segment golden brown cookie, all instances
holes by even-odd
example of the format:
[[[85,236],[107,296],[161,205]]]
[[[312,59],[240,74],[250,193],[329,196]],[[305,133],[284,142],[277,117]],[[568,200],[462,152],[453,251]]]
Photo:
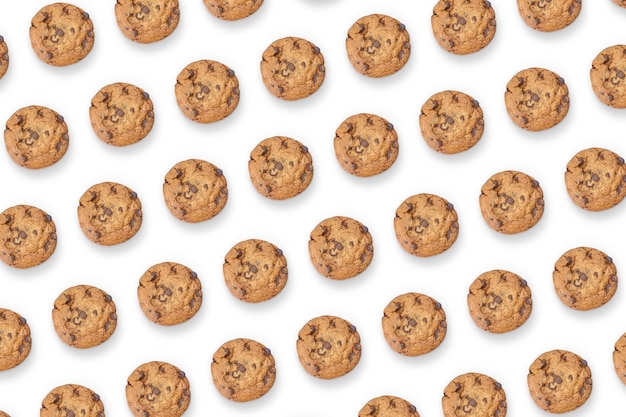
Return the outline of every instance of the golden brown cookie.
[[[96,346],[102,344],[111,337],[117,327],[117,319],[116,306],[109,294],[99,288],[89,285],[77,285],[66,289],[56,298],[52,312],[52,319],[55,331],[61,340],[69,346],[82,349]]]
[[[591,371],[586,361],[576,354],[565,350],[553,350],[540,354],[530,366],[527,381],[530,394],[537,406],[546,411],[553,413],[564,413],[578,408],[588,399],[592,391],[592,378]]]
[[[615,371],[622,383],[626,385],[626,333],[623,333],[615,343],[613,352],[612,357]]]
[[[223,273],[226,286],[234,296],[243,301],[254,303],[268,300],[278,295],[286,285],[288,278],[287,261],[282,250],[271,243],[260,239],[249,239],[237,243],[226,253],[223,268]]]
[[[626,180],[626,166],[623,158],[614,152],[603,148],[594,147],[579,151],[567,164],[566,171],[564,176],[567,193],[577,206],[590,211],[601,211],[613,207],[622,201],[626,195],[624,187]]]
[[[587,247],[578,247],[566,251],[555,263],[553,274],[553,282],[555,290],[560,299],[566,306],[578,310],[590,310],[601,306],[608,302],[614,295],[617,289],[618,283],[617,269],[611,257],[598,249]]]
[[[30,328],[25,318],[13,311],[5,308],[0,308],[0,371],[11,369],[22,363],[30,354],[32,343]]]
[[[76,384],[66,384],[57,387],[51,390],[42,401],[42,405],[40,411],[40,417],[70,417],[74,416],[95,417],[105,417],[104,406],[99,395],[92,390],[84,386]]]
[[[5,412],[0,410],[0,417],[10,417],[10,415],[9,414]]]
[[[323,220],[317,224],[311,233],[308,245],[310,258],[317,271],[325,277],[337,280],[352,278],[363,272],[370,264],[373,258],[374,251],[372,237],[367,227],[353,218],[342,216],[335,216]]]
[[[357,19],[348,30],[345,45],[348,59],[356,71],[368,77],[377,78],[388,76],[400,70],[409,60],[411,49],[410,36],[406,26],[393,17],[382,14],[370,14]]]
[[[29,33],[32,47],[39,59],[48,64],[55,66],[64,66],[76,63],[86,57],[93,47],[95,38],[93,24],[87,12],[72,4],[61,2],[46,5],[40,9],[32,19]]]
[[[1,34],[0,37],[0,79],[5,75],[8,69],[9,65],[9,54],[8,47],[4,38]]]
[[[62,116],[52,109],[42,106],[32,105],[18,109],[7,121],[4,136],[5,144],[7,151],[14,162],[23,167],[33,169],[38,169],[50,166],[60,160],[65,154],[69,146],[69,137],[67,124]]]
[[[281,200],[293,197],[303,192],[310,184],[313,178],[314,171],[312,157],[307,147],[295,139],[283,136],[274,136],[260,141],[251,152],[248,164],[248,169],[251,181],[257,191],[264,196],[276,200]]]
[[[519,327],[526,322],[532,311],[532,294],[527,282],[515,273],[504,270],[490,270],[479,275],[470,285],[467,297],[467,303],[470,315],[477,326],[486,331],[493,333],[502,333],[511,331]]]
[[[135,417],[155,416],[162,417],[180,417],[187,409],[190,403],[191,397],[190,384],[184,372],[177,367],[169,363],[160,361],[151,361],[140,365],[132,372],[128,378],[125,391],[128,406]]]
[[[391,395],[385,395],[373,398],[366,403],[361,409],[358,414],[358,417],[420,417],[420,416],[415,406],[403,398]]]
[[[77,213],[80,227],[88,239],[98,244],[108,246],[125,242],[135,235],[140,229],[142,222],[142,209],[141,202],[136,193],[126,186],[115,182],[102,182],[89,187],[80,198]]]
[[[184,116],[193,121],[200,123],[210,123],[222,120],[231,114],[237,108],[240,98],[239,81],[234,71],[224,64],[216,61],[204,59],[189,63],[179,74],[175,85],[175,94],[177,103]]]
[[[544,210],[543,192],[538,181],[526,174],[518,171],[509,170],[495,173],[483,184],[479,198],[481,213],[488,226],[494,230],[506,234],[513,234],[525,231],[534,226],[542,217]]]
[[[180,19],[179,0],[117,0],[114,10],[117,24],[124,36],[133,41],[144,44],[155,42],[163,39],[170,35],[177,27]]]
[[[552,127],[561,122],[568,112],[569,108],[569,90],[562,77],[547,69],[532,67],[520,71],[513,76],[507,84],[504,96],[506,109],[511,119],[517,126],[530,131],[541,131]]]
[[[604,49],[593,59],[590,71],[591,86],[594,92],[600,101],[609,106],[615,108],[626,108],[626,45],[620,44],[615,44]]]
[[[574,22],[580,13],[582,6],[582,0],[517,0],[517,4],[520,15],[526,24],[533,29],[543,32],[550,32],[562,29]]]
[[[56,226],[51,216],[39,208],[28,205],[17,205],[6,209],[0,215],[0,241],[3,245],[0,249],[0,260],[10,266],[17,268],[28,268],[36,266],[49,259],[56,249],[57,243]]]
[[[154,122],[154,113],[153,104],[148,93],[133,84],[118,82],[102,87],[92,98],[89,113],[92,128],[98,137],[106,143],[116,146],[126,146],[137,142],[144,138],[152,129]]]
[[[406,356],[416,356],[425,354],[430,352],[439,346],[445,338],[447,331],[446,315],[440,303],[431,297],[420,293],[408,292],[397,296],[388,303],[383,312],[382,323],[383,334],[389,346],[395,351]]]
[[[431,22],[433,34],[439,45],[445,50],[451,53],[462,55],[473,53],[482,49],[488,45],[494,37],[496,32],[496,19],[495,12],[490,2],[485,0],[439,0],[434,7]]]
[[[396,160],[399,152],[398,136],[393,124],[380,116],[368,113],[360,113],[351,116],[344,120],[335,132],[334,145],[335,155],[342,168],[347,172],[358,177],[367,177],[379,174],[390,168]]]
[[[258,10],[263,3],[263,0],[203,0],[205,6],[212,15],[224,20],[230,21],[242,19],[249,16]]]
[[[190,159],[179,162],[172,167],[165,176],[162,189],[166,206],[175,217],[186,222],[195,223],[211,219],[221,212],[227,203],[228,195],[227,181],[223,174],[222,170],[211,163],[200,159]]]
[[[362,349],[360,336],[355,326],[343,318],[329,315],[312,318],[299,331],[296,346],[299,361],[307,373],[321,379],[333,379],[344,375],[351,371],[360,361]]]
[[[201,307],[203,297],[201,282],[195,272],[186,266],[176,262],[162,262],[149,267],[140,278],[137,290],[137,294],[140,307],[147,318],[154,323],[169,326],[182,323],[193,317]]]
[[[612,0],[615,4],[621,7],[625,7],[626,9],[626,0]]]
[[[507,410],[506,394],[500,383],[490,376],[480,373],[472,372],[459,375],[452,379],[444,389],[442,400],[442,408],[444,417],[455,417],[463,415],[473,416],[496,417],[505,417]]]
[[[260,63],[260,70],[263,82],[270,93],[278,98],[292,101],[308,97],[319,89],[323,83],[325,76],[324,58],[319,48],[311,42],[305,39],[297,37],[285,37],[276,40],[269,45],[262,54],[262,59]]]
[[[465,151],[474,146],[482,137],[484,130],[483,112],[477,100],[465,93],[452,90],[444,90],[433,95],[422,105],[419,117],[419,124],[422,137],[430,147],[436,151],[446,154],[453,154]]]
[[[410,254],[421,257],[427,257],[437,255],[449,249],[458,237],[459,229],[458,217],[453,205],[445,199],[437,195],[426,193],[421,193],[409,197],[402,202],[396,210],[394,221],[394,228],[396,237],[402,248]]]

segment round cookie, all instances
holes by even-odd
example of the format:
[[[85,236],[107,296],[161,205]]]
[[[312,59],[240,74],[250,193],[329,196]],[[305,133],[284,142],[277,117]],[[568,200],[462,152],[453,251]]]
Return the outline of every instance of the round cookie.
[[[101,344],[110,338],[116,329],[117,319],[116,306],[111,296],[99,288],[89,285],[77,285],[66,289],[56,298],[52,312],[52,319],[55,331],[61,340],[69,346],[82,349],[93,347]]]
[[[526,24],[533,29],[543,32],[550,32],[562,29],[570,25],[579,16],[582,6],[582,0],[517,0],[517,4],[520,15]]]
[[[57,387],[51,390],[42,401],[40,412],[40,417],[61,417],[82,416],[105,417],[104,406],[99,395],[92,390],[84,386],[76,384],[66,384]]]
[[[398,136],[393,124],[380,116],[368,113],[360,113],[351,116],[344,120],[336,130],[334,141],[334,149],[337,160],[343,169],[350,174],[360,177],[367,177],[377,175],[389,169],[396,160],[399,152]]]
[[[278,98],[291,101],[305,98],[311,95],[319,89],[323,83],[325,76],[324,58],[319,48],[311,42],[305,39],[297,37],[285,37],[276,40],[269,45],[262,54],[262,59],[260,63],[260,70],[263,82],[270,93]]]
[[[296,347],[299,360],[306,372],[315,377],[323,379],[333,379],[344,375],[351,371],[359,362],[362,350],[360,336],[355,326],[346,320],[336,316],[324,315],[309,320],[299,331]]]
[[[383,334],[389,346],[395,351],[406,356],[419,356],[430,352],[439,346],[445,338],[447,330],[446,315],[440,303],[426,295],[413,292],[408,292],[397,296],[388,303],[384,310],[382,321]]]
[[[567,164],[564,179],[567,192],[571,199],[577,206],[590,211],[601,211],[613,207],[622,201],[626,195],[624,188],[626,181],[626,166],[622,157],[607,149],[594,147],[579,151]]]
[[[0,79],[5,75],[8,69],[9,65],[9,54],[8,47],[4,38],[1,34],[0,37]]]
[[[620,336],[620,337],[615,343],[613,352],[612,357],[615,371],[622,383],[626,385],[626,332]]]
[[[24,168],[38,169],[50,166],[59,161],[65,154],[69,146],[69,137],[67,124],[62,116],[52,109],[42,106],[32,105],[18,109],[7,121],[4,136],[6,150],[13,161]]]
[[[177,103],[184,116],[195,122],[202,123],[210,123],[219,121],[230,115],[237,108],[240,98],[239,81],[234,71],[227,66],[219,62],[207,59],[195,61],[189,64],[179,73],[175,86],[175,94]]]
[[[345,45],[348,59],[356,71],[368,77],[377,78],[388,76],[397,72],[408,62],[411,50],[410,36],[405,25],[393,17],[382,14],[370,14],[362,17],[355,21],[348,30]]]
[[[114,10],[117,24],[123,35],[129,39],[138,43],[144,44],[156,42],[165,38],[171,34],[177,27],[180,19],[179,0],[143,0],[139,2],[135,0],[117,0]]]
[[[467,303],[470,315],[477,326],[486,331],[493,333],[503,333],[511,331],[519,327],[526,322],[532,311],[532,294],[527,282],[515,273],[504,270],[490,270],[479,275],[470,285],[467,297]]]
[[[141,203],[136,193],[124,185],[113,182],[102,182],[89,187],[80,198],[77,213],[80,227],[88,239],[100,245],[109,246],[125,242],[135,235],[141,227],[142,221],[142,208]]]
[[[140,307],[147,318],[154,323],[167,326],[183,323],[193,317],[201,307],[203,298],[201,282],[196,273],[186,266],[176,262],[162,262],[149,267],[140,278],[137,290],[137,294]]]
[[[254,303],[265,301],[271,299],[280,293],[287,283],[288,277],[287,261],[282,250],[271,243],[260,239],[249,239],[237,243],[226,253],[223,268],[223,273],[226,286],[235,297],[243,301]]]
[[[10,417],[10,415],[5,412],[0,410],[0,417]]]
[[[211,219],[221,212],[227,203],[228,195],[227,181],[221,169],[206,161],[198,159],[188,159],[177,163],[169,170],[165,177],[162,189],[165,203],[171,213],[180,220],[191,223],[196,223]]]
[[[358,414],[358,417],[420,417],[420,416],[415,406],[403,398],[391,395],[385,395],[373,398],[366,403],[361,409]]]
[[[283,136],[274,136],[260,141],[251,152],[248,164],[248,169],[251,181],[257,191],[264,196],[277,201],[294,197],[304,191],[310,184],[313,178],[314,171],[311,154],[306,146],[294,139]]]
[[[592,391],[592,378],[591,371],[586,361],[576,354],[565,350],[553,350],[542,353],[530,366],[527,382],[531,398],[543,410],[553,413],[564,413],[578,408],[588,399]]]
[[[55,66],[66,66],[76,63],[86,57],[93,47],[95,38],[93,24],[88,13],[73,4],[59,2],[46,5],[40,9],[32,19],[29,34],[32,47],[39,59],[48,64]]]
[[[373,258],[374,251],[372,237],[367,227],[355,219],[343,216],[334,216],[323,220],[311,231],[308,247],[311,261],[318,272],[325,277],[337,280],[352,278],[363,272],[370,264]]]
[[[593,59],[590,74],[591,85],[594,92],[600,101],[608,106],[615,108],[626,108],[626,45],[620,44],[615,44],[604,49]]]
[[[47,260],[54,253],[57,243],[56,226],[51,216],[39,208],[28,205],[18,205],[7,208],[0,215],[0,240],[2,244],[0,250],[0,260],[10,266],[22,269],[36,266]]]
[[[232,21],[242,19],[249,16],[258,10],[263,3],[263,0],[203,0],[205,6],[211,14],[223,20]]]
[[[429,257],[442,253],[451,247],[458,237],[459,229],[458,217],[453,205],[443,198],[434,194],[422,193],[408,197],[397,207],[393,224],[396,237],[401,246],[406,252],[419,257]]]
[[[561,122],[568,112],[569,108],[569,92],[564,80],[557,74],[547,69],[532,67],[520,71],[511,78],[506,87],[504,98],[507,112],[511,119],[517,126],[530,131],[541,131],[552,127]]]
[[[151,361],[140,365],[128,377],[125,393],[129,408],[135,417],[155,416],[164,417],[180,417],[187,409],[190,403],[191,397],[190,384],[184,372],[177,367],[169,363],[160,361]]]
[[[118,82],[103,87],[92,97],[89,113],[91,125],[95,133],[103,142],[116,146],[124,146],[136,143],[145,137],[152,129],[154,122],[154,113],[153,104],[148,93],[133,84]]]
[[[608,302],[614,295],[617,289],[618,283],[617,269],[611,257],[598,249],[587,247],[578,247],[566,251],[555,263],[553,274],[553,282],[555,290],[561,302],[572,309],[581,310],[590,310],[601,306]]]
[[[506,394],[500,383],[490,376],[480,373],[472,372],[459,375],[452,379],[444,389],[442,400],[442,408],[444,417],[455,417],[461,415],[505,417],[507,410]]]
[[[269,348],[254,340],[242,338],[238,338],[226,342],[220,346],[214,354],[211,366],[211,373],[214,384],[220,394],[230,400],[237,402],[245,402],[257,399],[267,393],[274,384],[276,376],[275,360]]]
[[[419,123],[421,134],[426,143],[434,150],[446,154],[453,154],[465,151],[474,146],[482,137],[484,130],[483,112],[477,100],[465,93],[452,90],[444,90],[433,95],[422,105],[419,117]]]
[[[29,355],[32,346],[31,331],[26,319],[12,310],[0,308],[0,371],[11,369],[22,363]]]
[[[622,7],[626,8],[626,0],[612,0],[613,2],[614,3],[619,6]]]
[[[495,173],[483,184],[479,198],[479,203],[482,216],[489,227],[496,231],[506,234],[513,234],[525,231],[534,226],[542,217],[544,210],[543,192],[538,182],[530,176],[518,171],[509,170]]]
[[[487,46],[495,36],[496,30],[496,16],[490,2],[485,0],[439,0],[434,7],[431,19],[432,32],[439,45],[445,50],[453,54],[464,55],[476,52]]]

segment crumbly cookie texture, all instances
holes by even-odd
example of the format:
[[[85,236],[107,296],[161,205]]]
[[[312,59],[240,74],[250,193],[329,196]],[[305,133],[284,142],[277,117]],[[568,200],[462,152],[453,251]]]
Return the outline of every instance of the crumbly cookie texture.
[[[133,41],[139,43],[144,44],[156,42],[169,36],[177,28],[180,18],[179,0],[144,0],[140,1],[132,0],[117,0],[115,7],[115,15],[117,24],[124,36]]]
[[[40,411],[40,417],[57,417],[82,416],[105,417],[104,405],[99,395],[89,388],[76,384],[66,384],[57,387],[50,391],[42,401],[42,405]]]
[[[626,385],[626,333],[624,333],[616,340],[614,347],[613,356],[612,354],[614,368],[617,375],[622,383]]]
[[[455,54],[464,55],[476,52],[486,47],[494,38],[496,31],[496,17],[495,12],[490,2],[485,0],[439,0],[434,7],[431,22],[433,34],[437,42],[444,50]]]
[[[358,414],[358,417],[420,417],[419,413],[414,405],[408,401],[400,397],[392,395],[384,395],[370,399],[361,409]]]
[[[209,12],[213,15],[223,20],[232,21],[242,19],[251,15],[257,11],[263,5],[263,0],[203,0],[204,4]]]
[[[593,59],[590,71],[591,86],[595,94],[602,103],[614,108],[626,108],[626,45],[621,44],[617,44],[605,48]]]
[[[485,416],[505,416],[507,412],[506,394],[500,383],[490,376],[481,373],[473,372],[459,375],[452,379],[449,384],[445,387],[442,399],[442,408],[444,417],[456,417],[462,415]]]
[[[0,80],[7,73],[9,66],[9,52],[7,44],[3,36],[0,34]]]
[[[0,308],[0,371],[11,369],[22,363],[29,356],[32,344],[31,331],[26,319],[14,311],[4,308]]]
[[[520,15],[526,24],[533,29],[543,32],[550,32],[562,29],[574,22],[579,15],[582,7],[582,0],[517,0],[517,4]]]

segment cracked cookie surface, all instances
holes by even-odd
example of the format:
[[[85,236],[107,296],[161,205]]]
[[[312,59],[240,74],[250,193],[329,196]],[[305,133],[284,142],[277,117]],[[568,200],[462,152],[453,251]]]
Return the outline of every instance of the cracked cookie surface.
[[[590,77],[592,89],[600,101],[608,106],[615,108],[626,108],[626,45],[620,44],[616,44],[608,47],[604,49],[593,59],[590,71]]]
[[[31,331],[26,319],[14,311],[0,307],[0,371],[11,369],[22,363],[30,354],[32,344]]]
[[[135,417],[155,416],[162,417],[180,417],[187,409],[190,403],[191,397],[190,384],[184,372],[174,365],[160,361],[152,361],[140,365],[132,372],[128,378],[125,392],[128,406]]]
[[[613,363],[615,371],[621,382],[626,385],[626,333],[623,333],[616,341],[614,345],[614,350],[612,356]]]
[[[433,9],[433,14],[431,18],[431,24],[434,37],[440,46],[445,50],[451,53],[462,55],[473,53],[482,49],[488,45],[494,37],[496,32],[496,16],[490,2],[485,0],[439,0]]]
[[[415,406],[406,400],[400,397],[391,395],[385,395],[373,398],[366,403],[361,409],[358,414],[358,417],[420,417],[420,416]]]
[[[444,417],[454,417],[463,415],[505,417],[507,410],[506,394],[500,383],[490,376],[481,373],[472,372],[455,376],[444,389],[442,400],[442,408]]]
[[[10,61],[9,56],[9,52],[7,44],[3,36],[0,34],[0,80],[5,75],[8,70]]]
[[[204,4],[210,13],[218,18],[229,21],[242,19],[251,15],[257,11],[263,5],[263,0],[203,0]]]
[[[180,19],[179,0],[117,0],[114,10],[117,24],[124,36],[133,41],[144,44],[151,43],[167,38],[177,27]]]
[[[40,417],[59,417],[78,416],[105,417],[104,405],[99,395],[89,388],[76,384],[66,384],[57,387],[50,391],[42,401],[42,405],[40,411]]]
[[[550,32],[562,29],[574,22],[579,15],[582,7],[582,0],[517,0],[518,11],[526,24],[533,29],[543,32]]]

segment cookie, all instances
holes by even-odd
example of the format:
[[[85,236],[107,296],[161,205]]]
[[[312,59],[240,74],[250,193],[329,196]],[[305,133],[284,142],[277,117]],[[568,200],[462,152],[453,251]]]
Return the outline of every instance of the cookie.
[[[223,20],[232,21],[242,19],[251,15],[259,9],[263,3],[263,0],[203,0],[205,6],[211,14]]]
[[[390,347],[395,351],[406,356],[418,356],[431,352],[441,344],[445,338],[447,330],[446,315],[440,303],[431,297],[420,293],[408,292],[397,296],[388,303],[384,310],[382,320],[382,328],[384,337]]]
[[[362,350],[360,336],[355,326],[346,320],[336,316],[324,315],[309,320],[299,331],[296,346],[299,361],[306,372],[315,377],[322,379],[333,379],[344,375],[353,370],[360,360]]]
[[[391,395],[385,395],[373,398],[366,403],[361,409],[358,414],[358,417],[420,417],[420,416],[415,406],[403,398]]]
[[[110,338],[116,329],[117,321],[116,305],[109,294],[99,288],[89,285],[77,285],[66,289],[56,298],[52,312],[52,319],[55,331],[63,342],[72,347],[84,349],[100,345]]]
[[[390,168],[397,159],[399,151],[399,146],[397,133],[392,123],[380,116],[368,113],[360,113],[351,116],[344,120],[336,130],[333,144],[336,158],[342,168],[350,174],[360,177],[368,177],[380,174]]]
[[[57,246],[56,226],[51,216],[44,211],[36,207],[28,205],[18,205],[7,208],[0,215],[0,240],[2,244],[0,250],[0,260],[10,266],[21,269],[33,267],[39,265],[51,257]]]
[[[361,74],[374,78],[386,77],[395,73],[405,66],[410,56],[411,50],[410,36],[406,26],[393,17],[382,14],[370,14],[357,19],[348,30],[345,45],[348,58],[354,69]]]
[[[590,211],[601,211],[613,207],[622,201],[626,195],[624,187],[626,180],[626,166],[623,158],[614,152],[603,148],[594,147],[582,150],[575,154],[567,164],[564,176],[565,184],[568,195],[577,206]]]
[[[154,113],[153,104],[148,93],[133,84],[118,82],[103,87],[92,97],[89,113],[91,125],[96,134],[103,142],[116,146],[124,146],[136,143],[148,135],[154,125]]]
[[[29,355],[32,346],[31,331],[26,319],[12,310],[0,308],[0,371],[11,369],[22,363]]]
[[[276,200],[281,200],[291,198],[303,192],[310,184],[313,178],[314,171],[312,157],[307,147],[297,140],[283,136],[274,136],[260,141],[251,152],[248,164],[248,169],[251,181],[257,191],[264,196]]]
[[[223,268],[223,274],[226,286],[235,297],[243,301],[254,303],[268,300],[279,294],[286,285],[288,278],[287,261],[282,250],[271,243],[260,239],[249,239],[237,243],[226,253]]]
[[[126,186],[115,182],[102,182],[89,187],[80,198],[77,213],[80,227],[88,239],[100,245],[109,246],[119,244],[128,240],[138,232],[142,223],[142,209],[141,202],[136,193]]]
[[[526,24],[533,29],[543,32],[550,32],[562,29],[568,26],[576,20],[580,13],[582,5],[582,0],[521,0],[517,0],[517,4],[520,15]]]
[[[165,204],[174,217],[186,222],[195,223],[204,221],[213,218],[223,210],[227,202],[228,196],[227,182],[222,170],[211,163],[200,159],[189,159],[176,163],[166,174],[162,188]]]
[[[0,417],[10,417],[10,415],[5,412],[0,410]]]
[[[479,198],[479,203],[482,216],[489,227],[496,231],[506,234],[516,234],[527,230],[534,226],[542,217],[544,210],[543,192],[539,182],[527,174],[517,171],[509,170],[495,173],[483,184]]]
[[[626,9],[626,0],[612,0],[615,4],[621,7],[625,7]]]
[[[622,383],[626,385],[626,332],[620,336],[620,338],[615,342],[614,349],[612,356],[615,371]]]
[[[426,193],[422,193],[408,197],[397,207],[393,224],[396,237],[401,246],[406,252],[419,257],[429,257],[442,253],[451,247],[458,237],[459,229],[458,217],[453,205],[445,199],[437,195]]]
[[[444,417],[455,417],[461,415],[504,417],[507,412],[506,394],[500,383],[490,376],[481,373],[472,372],[455,376],[444,389],[442,400],[442,408]]]
[[[129,39],[138,43],[144,44],[156,42],[169,36],[177,27],[180,19],[179,0],[151,0],[138,2],[135,0],[117,0],[114,10],[117,24],[123,35]]]
[[[140,278],[137,293],[140,308],[148,319],[155,323],[168,326],[183,323],[191,318],[197,313],[201,306],[203,298],[201,282],[195,272],[186,266],[176,262],[162,262],[149,267]]]
[[[40,9],[32,19],[29,34],[33,50],[41,61],[54,66],[66,66],[76,63],[86,57],[93,47],[95,38],[93,23],[87,12],[72,4],[61,2],[46,5]]]
[[[370,264],[373,258],[374,251],[372,237],[367,227],[353,218],[342,216],[334,216],[323,220],[311,231],[308,246],[311,261],[318,272],[325,277],[337,280],[352,278],[363,272]]]
[[[51,390],[42,401],[40,412],[40,417],[57,417],[82,416],[105,417],[104,405],[99,395],[92,390],[84,386],[76,384],[66,384],[57,387]]]
[[[8,47],[4,38],[1,34],[0,37],[0,79],[5,75],[8,69],[9,65],[9,54]]]
[[[507,112],[511,119],[517,126],[530,131],[540,131],[548,129],[560,123],[568,113],[569,107],[569,91],[564,79],[552,71],[542,68],[532,67],[520,71],[513,76],[507,84],[504,98]]]
[[[184,116],[195,122],[202,123],[212,123],[222,120],[231,114],[237,107],[240,99],[239,81],[233,70],[224,64],[213,60],[204,59],[190,63],[179,73],[175,86],[175,95],[177,103]]]
[[[151,361],[140,365],[128,377],[125,393],[128,406],[135,417],[155,416],[164,417],[180,417],[187,409],[190,403],[191,397],[190,384],[184,372],[177,367],[169,363],[160,361]]]
[[[274,41],[264,50],[260,64],[260,70],[263,82],[270,93],[276,97],[290,101],[306,98],[316,92],[322,86],[325,76],[324,57],[319,48],[311,42],[305,39],[297,37],[284,37]]]
[[[496,31],[496,19],[495,12],[489,1],[483,0],[439,0],[434,7],[431,19],[432,32],[438,44],[445,50],[453,54],[464,55],[476,52],[486,47],[494,38]]]
[[[453,154],[465,151],[474,146],[482,137],[484,130],[484,123],[483,112],[477,100],[465,93],[452,90],[446,90],[434,94],[422,105],[419,120],[420,132],[428,146],[438,152],[446,154]]]
[[[608,302],[614,295],[617,289],[618,283],[617,269],[611,257],[598,249],[587,247],[578,247],[566,251],[555,263],[553,274],[553,282],[556,293],[563,304],[575,310],[590,310],[601,306]]]
[[[591,371],[586,361],[576,354],[565,350],[554,350],[545,352],[538,356],[530,366],[527,382],[531,398],[541,409],[553,413],[564,413],[578,408],[586,402],[592,391],[592,378]]]
[[[32,105],[18,109],[7,121],[4,136],[5,144],[8,154],[15,163],[25,168],[38,169],[50,166],[59,161],[65,154],[69,146],[69,136],[67,124],[62,116],[52,109],[42,106]]]
[[[590,74],[591,85],[594,92],[600,101],[608,106],[615,108],[626,108],[626,45],[620,44],[615,44],[604,49],[593,59]]]
[[[470,315],[477,326],[486,331],[499,334],[511,331],[519,327],[526,322],[532,311],[532,294],[527,282],[518,275],[512,272],[504,270],[490,270],[479,275],[470,285],[467,297],[467,303]]]

